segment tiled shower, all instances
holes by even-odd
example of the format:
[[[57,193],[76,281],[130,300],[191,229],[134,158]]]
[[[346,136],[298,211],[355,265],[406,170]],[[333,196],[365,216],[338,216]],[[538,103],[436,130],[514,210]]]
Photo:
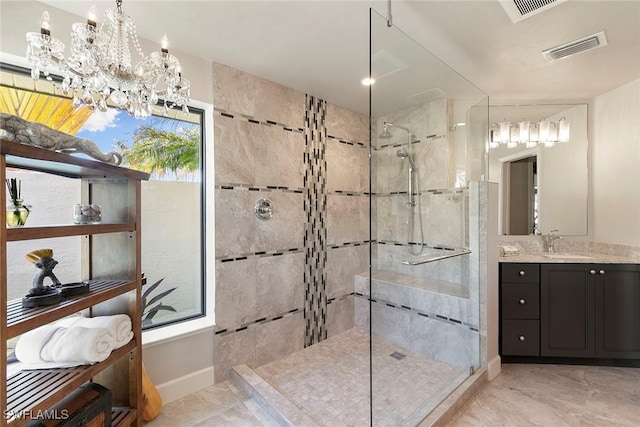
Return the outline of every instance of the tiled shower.
[[[225,380],[231,367],[241,364],[257,367],[292,353],[319,341],[354,327],[354,277],[368,268],[368,118],[325,102],[312,96],[245,73],[221,64],[214,64],[216,216],[216,272],[214,362],[216,382]],[[273,202],[273,217],[265,221],[256,218],[253,207],[260,198]]]
[[[219,64],[214,64],[216,247],[216,266],[214,362],[215,382],[240,378],[245,371],[262,377],[322,425],[405,425],[415,425],[477,368],[486,365],[486,296],[487,218],[487,184],[482,181],[484,140],[487,132],[485,95],[477,90],[470,99],[443,90],[427,91],[407,105],[401,92],[386,87],[402,74],[385,78],[372,90],[372,120],[318,98]],[[259,219],[254,212],[257,202],[268,200],[273,209],[271,219]],[[451,70],[428,57],[428,70],[448,74]],[[391,139],[378,139],[385,122],[393,123]],[[408,207],[408,176],[412,176],[415,207]],[[428,53],[409,44],[409,56],[419,58]],[[340,402],[347,399],[369,404],[342,408]],[[396,48],[407,40],[402,32],[399,39],[381,49]],[[456,255],[436,262],[423,262],[426,258]],[[462,87],[458,75],[449,78]],[[322,390],[323,399],[317,399],[315,390]]]

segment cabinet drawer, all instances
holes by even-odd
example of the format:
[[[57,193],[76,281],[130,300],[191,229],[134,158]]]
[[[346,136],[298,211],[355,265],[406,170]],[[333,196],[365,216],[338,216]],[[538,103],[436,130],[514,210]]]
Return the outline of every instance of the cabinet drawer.
[[[540,345],[539,324],[539,320],[502,320],[502,355],[527,356],[540,356]]]
[[[501,263],[501,282],[532,282],[539,283],[539,264],[533,263]]]
[[[503,319],[539,319],[539,287],[538,283],[502,283],[501,292],[501,306],[502,312],[501,314]]]

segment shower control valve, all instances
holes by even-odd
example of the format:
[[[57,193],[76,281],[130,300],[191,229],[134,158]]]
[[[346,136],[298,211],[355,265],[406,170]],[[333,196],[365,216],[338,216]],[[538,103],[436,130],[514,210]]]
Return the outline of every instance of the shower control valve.
[[[254,210],[256,217],[261,220],[268,220],[272,218],[273,214],[273,209],[272,202],[266,199],[259,199],[256,203]]]

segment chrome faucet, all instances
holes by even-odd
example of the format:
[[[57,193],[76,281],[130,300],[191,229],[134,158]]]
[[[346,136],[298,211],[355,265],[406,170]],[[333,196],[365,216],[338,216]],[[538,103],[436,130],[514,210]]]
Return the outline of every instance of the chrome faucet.
[[[557,232],[560,230],[555,229],[550,231],[547,235],[544,235],[544,241],[547,248],[547,253],[551,254],[555,252],[554,244],[555,240],[559,240],[562,237],[555,234],[553,234]]]

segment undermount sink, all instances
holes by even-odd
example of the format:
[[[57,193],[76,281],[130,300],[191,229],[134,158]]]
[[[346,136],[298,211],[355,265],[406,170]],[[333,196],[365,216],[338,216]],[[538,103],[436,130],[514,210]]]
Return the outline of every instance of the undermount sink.
[[[568,253],[555,253],[553,254],[544,254],[545,257],[555,259],[593,259],[593,257],[585,255],[574,254]]]

